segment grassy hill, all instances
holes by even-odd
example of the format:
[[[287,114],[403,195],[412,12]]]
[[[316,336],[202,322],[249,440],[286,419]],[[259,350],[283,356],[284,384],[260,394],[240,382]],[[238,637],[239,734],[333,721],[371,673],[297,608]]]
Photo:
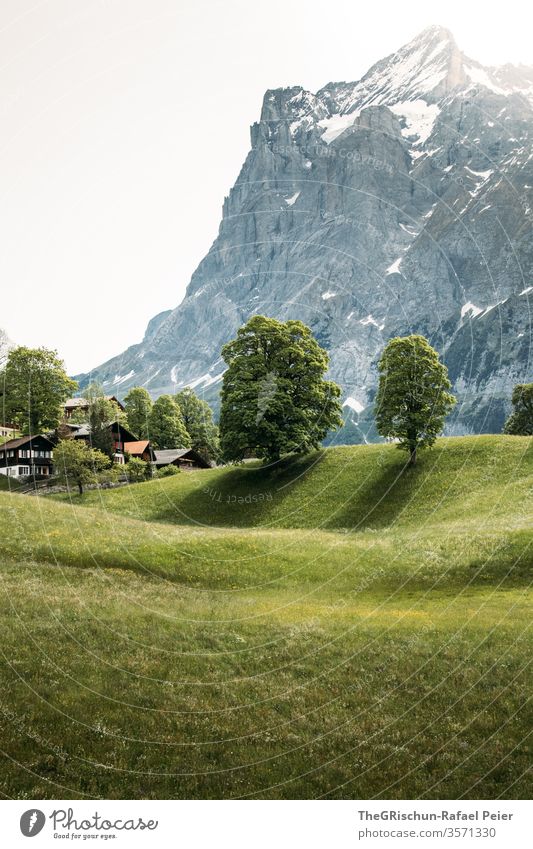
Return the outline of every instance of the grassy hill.
[[[520,506],[530,491],[533,474],[533,444],[529,438],[480,436],[441,439],[433,450],[421,455],[417,466],[405,474],[406,454],[389,445],[346,446],[328,449],[296,460],[292,459],[270,470],[255,464],[189,473],[120,489],[87,492],[79,502],[135,518],[169,523],[213,526],[345,529],[356,530],[419,526],[423,524],[475,519],[505,517]],[[78,504],[78,495],[60,497]]]
[[[285,465],[275,472],[247,466],[194,473],[61,501],[0,492],[2,585],[4,763],[0,788],[6,796],[42,798],[111,797],[414,798],[519,798],[528,796],[531,631],[533,441],[509,436],[441,440],[414,471],[402,472],[405,457],[392,446],[337,447]]]

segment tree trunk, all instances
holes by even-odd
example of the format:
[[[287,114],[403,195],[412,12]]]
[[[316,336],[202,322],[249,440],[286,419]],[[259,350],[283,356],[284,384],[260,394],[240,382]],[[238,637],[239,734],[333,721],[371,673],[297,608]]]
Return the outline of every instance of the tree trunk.
[[[416,462],[417,454],[417,447],[416,443],[410,445],[410,453],[409,466],[415,466]]]
[[[79,495],[82,496],[83,494],[83,486],[81,482],[78,482]]]

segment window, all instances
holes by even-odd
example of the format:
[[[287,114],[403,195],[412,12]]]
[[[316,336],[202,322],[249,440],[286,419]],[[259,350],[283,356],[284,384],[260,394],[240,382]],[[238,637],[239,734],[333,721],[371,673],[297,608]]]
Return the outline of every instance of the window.
[[[19,476],[29,476],[30,472],[29,467],[27,466],[20,466],[19,469]]]

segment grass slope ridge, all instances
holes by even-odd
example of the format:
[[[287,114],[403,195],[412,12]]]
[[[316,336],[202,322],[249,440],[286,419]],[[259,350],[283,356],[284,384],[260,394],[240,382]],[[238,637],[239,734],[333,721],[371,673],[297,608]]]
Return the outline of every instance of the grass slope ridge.
[[[397,475],[405,459],[392,445],[333,449],[288,465],[278,473],[242,468],[199,473],[73,499],[73,504],[0,492],[3,661],[1,671],[4,758],[0,788],[6,796],[36,798],[235,798],[528,798],[531,665],[532,439],[485,437],[442,441],[413,474]],[[270,490],[272,500],[238,500]],[[237,497],[237,501],[213,500],[212,491]],[[369,493],[377,481],[382,488],[374,501]]]
[[[508,518],[526,502],[533,482],[533,443],[528,437],[481,436],[440,439],[435,448],[422,454],[416,467],[406,471],[407,456],[392,445],[348,446],[328,449],[297,459],[292,458],[271,469],[247,465],[184,474],[127,488],[86,493],[80,502],[134,518],[180,524],[256,527],[345,529],[359,530],[417,526],[421,524],[473,519],[477,521],[484,516]]]

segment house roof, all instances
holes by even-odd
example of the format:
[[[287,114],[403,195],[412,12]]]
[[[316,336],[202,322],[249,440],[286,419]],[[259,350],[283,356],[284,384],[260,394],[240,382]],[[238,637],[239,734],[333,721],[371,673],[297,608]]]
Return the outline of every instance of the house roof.
[[[121,424],[117,422],[111,422],[106,426],[111,429],[118,429],[120,440],[126,443],[127,441],[134,442],[136,436]],[[89,424],[74,425],[67,423],[67,425],[73,432],[73,438],[88,438],[91,434],[91,428]]]
[[[156,459],[156,463],[170,463],[175,460],[178,459],[188,453],[191,449],[183,448],[178,449],[155,450]]]
[[[149,440],[141,440],[139,441],[125,442],[124,446],[125,450],[130,454],[141,454],[148,450],[150,444]]]
[[[64,409],[74,409],[80,407],[89,407],[89,402],[86,398],[82,397],[75,397],[67,400],[64,405]],[[115,402],[123,411],[124,408],[122,404],[116,396],[112,395],[105,396],[106,400]]]
[[[44,439],[53,449],[53,442],[46,436],[42,434],[35,434],[31,436],[30,435],[23,437],[7,441],[0,446],[0,450],[4,450],[6,449],[11,450],[22,446],[29,443],[38,438]]]
[[[74,397],[76,398],[71,398],[66,401],[64,405],[65,409],[69,408],[73,408],[81,406],[88,406],[89,401],[88,403],[87,399],[80,397]]]
[[[209,463],[207,463],[203,457],[194,450],[190,448],[181,448],[177,449],[155,450],[155,466],[161,466],[168,465],[181,458],[189,459],[201,466],[209,467]]]

